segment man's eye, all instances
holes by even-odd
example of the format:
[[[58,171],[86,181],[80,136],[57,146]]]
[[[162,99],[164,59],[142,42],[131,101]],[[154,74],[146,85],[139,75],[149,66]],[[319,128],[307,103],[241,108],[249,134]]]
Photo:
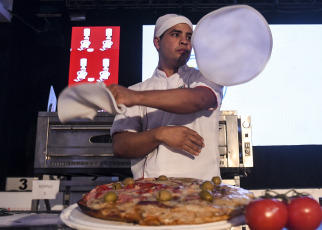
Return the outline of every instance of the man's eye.
[[[179,33],[173,33],[172,36],[175,37],[179,36]]]
[[[187,40],[191,40],[191,38],[193,37],[189,36],[188,35]]]

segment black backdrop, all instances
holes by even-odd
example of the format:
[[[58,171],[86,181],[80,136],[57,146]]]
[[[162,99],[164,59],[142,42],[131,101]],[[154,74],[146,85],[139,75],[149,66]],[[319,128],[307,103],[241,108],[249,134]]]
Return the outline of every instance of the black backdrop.
[[[195,25],[207,12],[187,12],[182,8],[171,10],[152,9],[148,10],[95,10],[87,11],[87,20],[83,22],[70,22],[67,10],[62,12],[62,16],[46,18],[35,16],[39,8],[38,1],[31,1],[15,0],[13,8],[14,15],[10,23],[0,23],[0,77],[1,81],[0,114],[0,137],[1,142],[0,157],[0,190],[4,190],[6,177],[33,177],[33,167],[35,146],[36,124],[38,111],[46,111],[50,87],[52,84],[57,95],[67,86],[68,78],[70,39],[72,26],[121,26],[121,32],[119,84],[129,86],[141,81],[141,63],[142,47],[142,24],[154,24],[157,18],[166,13],[179,13],[189,17]],[[247,178],[242,178],[242,186],[246,188],[261,188],[320,187],[322,183],[322,146],[254,146],[254,167]],[[310,23],[317,24],[322,23],[322,14],[318,11],[305,13],[266,11],[261,12],[270,24],[301,24]]]

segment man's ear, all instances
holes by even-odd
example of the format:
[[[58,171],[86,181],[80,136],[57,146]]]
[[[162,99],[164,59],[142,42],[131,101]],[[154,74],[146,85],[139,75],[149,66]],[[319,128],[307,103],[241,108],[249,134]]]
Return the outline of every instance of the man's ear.
[[[159,37],[154,37],[154,40],[153,40],[155,48],[158,50],[159,50],[160,46],[159,47],[160,39]]]

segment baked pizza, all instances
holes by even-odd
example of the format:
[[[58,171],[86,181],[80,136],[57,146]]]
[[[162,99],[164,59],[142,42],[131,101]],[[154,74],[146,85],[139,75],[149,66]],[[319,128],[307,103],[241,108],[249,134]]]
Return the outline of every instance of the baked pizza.
[[[219,177],[215,177],[210,181],[206,181],[190,178],[178,178],[162,176],[156,178],[147,178],[135,180],[131,178],[127,178],[122,182],[112,183],[98,186],[83,196],[77,203],[81,210],[89,216],[107,220],[126,222],[142,225],[158,226],[159,225],[176,225],[201,224],[219,221],[227,220],[242,214],[246,205],[255,197],[252,193],[244,189],[230,185],[222,184]]]

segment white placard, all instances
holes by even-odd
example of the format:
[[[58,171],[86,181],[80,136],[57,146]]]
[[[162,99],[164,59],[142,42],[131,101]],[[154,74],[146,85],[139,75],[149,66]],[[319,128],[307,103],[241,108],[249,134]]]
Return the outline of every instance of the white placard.
[[[19,178],[21,177],[7,177],[6,180],[6,186],[5,191],[31,191],[32,189],[32,182],[33,180],[37,180],[38,178],[25,177]]]
[[[55,199],[57,194],[58,194],[59,190],[60,181],[58,180],[39,180],[37,181],[33,181],[32,192],[32,198],[35,199]]]

